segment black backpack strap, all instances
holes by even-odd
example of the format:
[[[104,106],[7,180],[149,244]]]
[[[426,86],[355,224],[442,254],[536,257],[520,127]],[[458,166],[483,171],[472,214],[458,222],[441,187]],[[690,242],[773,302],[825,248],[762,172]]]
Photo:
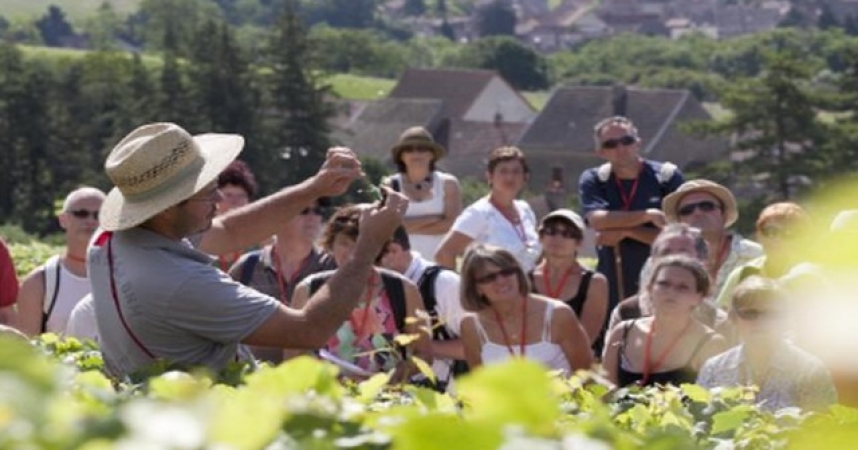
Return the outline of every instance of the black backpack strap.
[[[576,294],[576,298],[582,298],[582,305],[586,300],[586,296],[589,290],[590,283],[595,272],[591,270],[585,270],[582,275],[578,290]]]
[[[387,293],[388,298],[394,317],[396,327],[399,332],[404,332],[406,315],[406,305],[404,287],[401,278],[388,274],[382,273],[381,276],[384,288]]]
[[[532,270],[531,272],[527,272],[527,276],[530,283],[530,291],[533,293],[539,293],[536,288],[535,278]]]
[[[438,277],[443,270],[450,270],[440,266],[435,265],[427,268],[418,281],[418,286],[426,311],[432,319],[433,340],[450,340],[452,337],[444,326],[441,326],[440,318],[437,309],[437,301],[435,289],[435,283]]]
[[[327,282],[327,277],[315,277],[310,280],[309,291],[308,296],[312,296],[316,292]]]
[[[43,310],[42,318],[41,323],[41,332],[44,333],[47,331],[47,324],[52,312],[55,307],[58,295],[60,289],[61,279],[61,261],[57,261],[56,268],[54,290],[47,311]]]
[[[254,270],[261,257],[261,250],[255,250],[248,253],[243,264],[239,281],[243,284],[249,286],[252,279]]]

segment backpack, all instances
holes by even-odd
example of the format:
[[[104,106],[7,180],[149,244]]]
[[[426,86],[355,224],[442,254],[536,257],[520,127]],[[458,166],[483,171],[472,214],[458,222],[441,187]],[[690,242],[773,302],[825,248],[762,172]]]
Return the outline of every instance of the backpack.
[[[55,255],[47,260],[43,268],[44,280],[44,290],[42,314],[41,325],[41,333],[47,332],[47,323],[55,306],[59,291],[60,284],[61,264],[59,255]]]
[[[396,328],[401,333],[405,333],[406,306],[404,288],[401,278],[381,272],[381,278],[390,303]],[[311,296],[328,281],[328,277],[324,276],[320,277],[315,277],[311,279],[309,287],[309,296]]]
[[[449,269],[438,265],[434,265],[427,268],[421,276],[417,283],[425,308],[431,319],[432,331],[432,339],[442,341],[451,340],[452,338],[445,326],[440,326],[440,319],[437,310],[437,301],[435,293],[435,283],[441,272]],[[451,376],[457,376],[468,372],[469,369],[466,361],[455,359],[449,371]],[[444,382],[445,387],[447,382]]]
[[[261,256],[261,250],[253,250],[247,254],[247,256],[242,266],[239,282],[247,286],[250,286],[250,282],[252,278],[255,267],[259,261]]]

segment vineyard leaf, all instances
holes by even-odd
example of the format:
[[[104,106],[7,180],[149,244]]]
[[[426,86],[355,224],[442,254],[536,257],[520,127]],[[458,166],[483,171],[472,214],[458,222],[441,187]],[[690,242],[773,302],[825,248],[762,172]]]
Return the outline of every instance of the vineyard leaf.
[[[398,450],[440,450],[463,449],[488,449],[499,448],[502,442],[502,437],[500,429],[485,423],[467,422],[454,415],[431,414],[433,415],[414,417],[391,430],[394,446]]]
[[[416,357],[412,357],[411,360],[420,372],[434,383],[436,381],[436,377],[434,372],[431,367],[427,362],[420,358]]]
[[[386,373],[379,373],[362,382],[358,386],[358,400],[363,403],[367,404],[374,400],[383,387],[390,381],[390,375]]]
[[[694,384],[683,384],[681,388],[685,395],[690,399],[695,402],[703,403],[707,403],[711,401],[712,397],[711,393],[706,389],[698,385]]]
[[[730,410],[717,413],[713,416],[712,434],[719,434],[725,432],[733,431],[740,427],[743,423],[750,415],[750,411],[747,409],[740,406]]]
[[[308,356],[301,356],[290,360],[276,367],[265,367],[246,377],[246,381],[249,388],[278,394],[301,393],[313,391],[336,398],[341,398],[343,394],[343,389],[337,378],[338,371],[336,367]]]

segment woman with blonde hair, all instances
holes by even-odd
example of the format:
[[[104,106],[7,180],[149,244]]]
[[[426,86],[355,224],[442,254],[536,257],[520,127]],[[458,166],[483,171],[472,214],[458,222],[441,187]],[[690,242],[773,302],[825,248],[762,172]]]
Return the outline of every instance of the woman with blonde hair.
[[[571,308],[559,301],[531,293],[526,274],[516,259],[509,251],[493,246],[480,244],[469,248],[464,257],[461,280],[463,309],[472,313],[462,320],[461,334],[467,362],[471,368],[501,362],[511,358],[520,357],[540,362],[550,369],[560,370],[568,374],[575,370],[589,368],[593,361],[589,339]]]

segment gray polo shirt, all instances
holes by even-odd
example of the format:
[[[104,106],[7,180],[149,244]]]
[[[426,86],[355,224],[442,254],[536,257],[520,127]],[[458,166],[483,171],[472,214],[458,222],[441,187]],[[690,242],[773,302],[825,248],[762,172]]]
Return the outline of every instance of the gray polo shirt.
[[[191,366],[206,366],[218,371],[237,358],[239,343],[270,317],[279,306],[279,301],[232,280],[228,275],[211,265],[212,257],[194,249],[189,240],[175,241],[141,227],[114,233],[112,238],[113,268],[119,304],[128,326],[146,348],[158,358],[174,363]],[[139,370],[154,362],[134,340],[121,322],[112,296],[106,244],[98,245],[100,231],[90,248],[88,265],[102,352],[109,371],[120,376]]]

